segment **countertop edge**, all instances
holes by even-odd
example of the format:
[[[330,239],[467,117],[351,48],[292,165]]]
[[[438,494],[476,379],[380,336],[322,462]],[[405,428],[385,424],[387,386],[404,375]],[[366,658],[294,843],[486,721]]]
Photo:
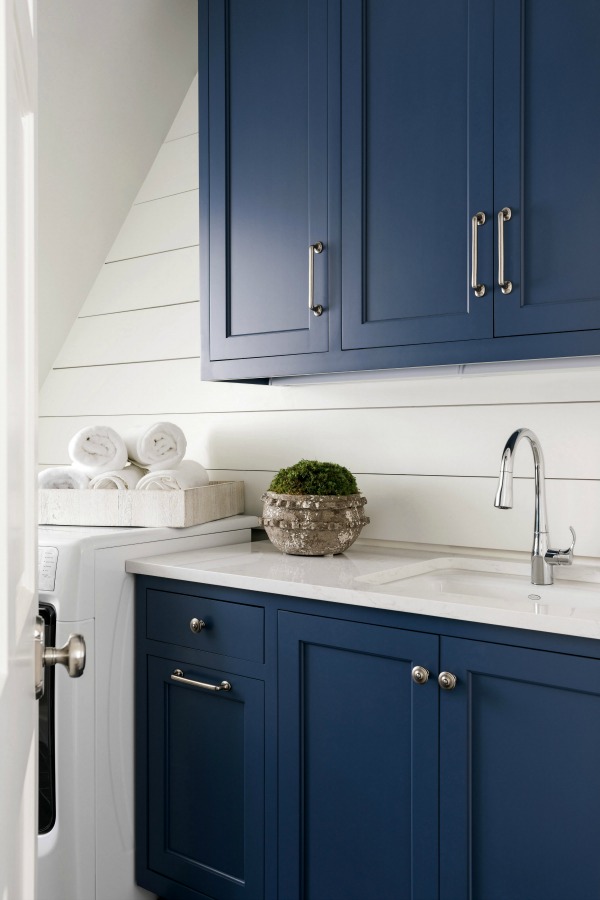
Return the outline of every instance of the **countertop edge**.
[[[376,593],[369,591],[284,581],[228,572],[216,572],[178,564],[153,561],[149,558],[127,560],[126,569],[128,573],[251,591],[267,594],[278,595],[370,608],[512,628],[519,628],[538,632],[596,639],[600,638],[600,623],[591,619],[579,619],[503,610],[495,607],[469,606],[458,605],[450,602]]]

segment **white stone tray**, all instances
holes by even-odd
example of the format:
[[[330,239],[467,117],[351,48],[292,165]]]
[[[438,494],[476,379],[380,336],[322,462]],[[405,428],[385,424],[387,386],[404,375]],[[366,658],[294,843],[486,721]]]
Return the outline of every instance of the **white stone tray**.
[[[178,491],[95,490],[39,489],[39,524],[52,525],[167,527],[187,527],[235,515],[244,512],[244,481],[215,481],[206,486]]]

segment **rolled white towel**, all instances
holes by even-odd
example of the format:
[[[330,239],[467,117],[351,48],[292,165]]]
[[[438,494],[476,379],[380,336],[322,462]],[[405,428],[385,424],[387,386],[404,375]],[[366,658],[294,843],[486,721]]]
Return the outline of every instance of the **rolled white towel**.
[[[136,490],[152,490],[173,491],[205,486],[209,483],[208,474],[202,465],[192,460],[184,460],[178,468],[152,472],[144,476],[137,484]]]
[[[69,455],[74,465],[84,473],[92,477],[104,472],[118,470],[124,467],[127,462],[127,449],[123,440],[115,430],[107,426],[100,425],[98,426],[89,426],[82,429],[71,438],[68,449]]]
[[[38,482],[39,488],[46,489],[87,489],[89,485],[90,479],[85,473],[72,466],[58,466],[48,468],[38,473]]]
[[[89,488],[94,490],[101,489],[131,490],[135,489],[139,481],[147,472],[135,465],[131,464],[121,469],[108,471],[95,476],[89,483]]]
[[[134,427],[125,432],[124,439],[130,459],[139,465],[153,471],[176,468],[183,459],[187,446],[187,442],[182,430],[177,425],[167,422],[159,422],[149,426],[142,425]]]

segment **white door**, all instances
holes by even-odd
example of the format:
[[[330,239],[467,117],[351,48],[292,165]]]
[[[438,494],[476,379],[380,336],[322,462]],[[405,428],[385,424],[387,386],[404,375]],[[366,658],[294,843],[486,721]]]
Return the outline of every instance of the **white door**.
[[[0,900],[34,900],[37,833],[37,711],[34,687],[34,620],[37,609],[36,582],[37,565],[36,532],[36,429],[37,397],[35,319],[35,197],[34,193],[36,72],[35,0],[0,0]]]

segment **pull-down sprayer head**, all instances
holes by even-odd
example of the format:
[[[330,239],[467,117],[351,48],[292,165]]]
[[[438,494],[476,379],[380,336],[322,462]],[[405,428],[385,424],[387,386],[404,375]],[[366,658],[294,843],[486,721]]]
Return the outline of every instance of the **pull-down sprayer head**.
[[[536,437],[529,429],[521,428],[512,433],[505,445],[502,455],[499,482],[494,504],[496,508],[509,509],[513,508],[513,461],[517,444],[523,436],[528,437],[531,443],[536,463],[541,456],[541,449]],[[543,468],[543,457],[542,459],[542,470]]]
[[[513,480],[512,457],[507,451],[507,447],[505,447],[502,457],[499,482],[494,503],[495,507],[501,509],[511,509],[513,506]]]

